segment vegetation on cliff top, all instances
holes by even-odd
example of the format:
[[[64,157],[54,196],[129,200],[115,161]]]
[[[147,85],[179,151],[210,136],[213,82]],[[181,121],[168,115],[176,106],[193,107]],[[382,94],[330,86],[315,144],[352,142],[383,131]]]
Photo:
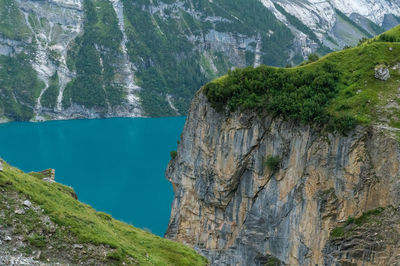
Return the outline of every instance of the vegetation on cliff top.
[[[230,71],[227,75],[208,83],[204,88],[204,92],[213,107],[220,111],[226,108],[230,111],[249,109],[254,109],[300,122],[327,125],[332,130],[343,132],[359,124],[385,123],[389,120],[389,125],[400,129],[400,102],[398,98],[400,82],[400,26],[399,26],[375,38],[360,44],[359,46],[332,53],[315,62],[304,64],[291,68],[278,68],[263,66],[256,68],[247,68]],[[375,78],[375,67],[378,65],[386,66],[390,72],[390,78],[386,81],[382,81]]]
[[[72,189],[57,183],[46,183],[36,175],[26,174],[21,171],[3,163],[4,169],[0,174],[0,195],[13,194],[21,195],[39,206],[50,219],[63,230],[57,230],[51,237],[65,239],[72,236],[81,244],[86,244],[109,247],[112,251],[108,253],[106,258],[110,260],[107,264],[136,263],[143,265],[205,265],[208,261],[191,249],[183,245],[156,236],[114,219],[108,214],[97,212],[89,206],[78,201],[70,195],[74,194]],[[18,219],[32,224],[25,225],[24,229],[20,226],[13,231],[25,231],[27,241],[36,248],[45,248],[47,252],[48,239],[44,236],[37,233],[35,223],[40,224],[40,217],[30,210]],[[15,222],[9,221],[3,212],[0,216],[0,229],[15,226]],[[5,201],[12,201],[9,197]]]
[[[380,218],[381,214],[383,213],[385,209],[381,207],[363,213],[360,217],[356,218],[352,217],[349,217],[343,226],[339,226],[334,228],[330,233],[330,237],[333,238],[351,237],[355,230],[360,226],[371,223],[381,223]]]

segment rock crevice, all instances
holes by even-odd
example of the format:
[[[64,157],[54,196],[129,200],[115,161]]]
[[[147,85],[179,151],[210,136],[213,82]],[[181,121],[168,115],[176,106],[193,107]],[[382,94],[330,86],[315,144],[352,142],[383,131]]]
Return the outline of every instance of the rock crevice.
[[[371,264],[393,261],[394,257],[388,252],[381,252],[379,258],[371,256],[367,260],[362,257],[352,256],[356,249],[369,249],[370,245],[362,246],[358,241],[354,248],[345,246],[349,252],[339,250],[346,245],[332,238],[331,232],[350,217],[360,217],[366,212],[379,208],[396,208],[400,199],[399,144],[395,138],[375,127],[358,127],[346,136],[328,133],[323,134],[313,127],[300,125],[277,118],[256,115],[252,112],[218,113],[212,108],[203,94],[199,92],[193,102],[184,130],[176,158],[171,161],[166,172],[167,177],[174,186],[175,196],[172,208],[171,218],[166,237],[191,245],[217,265],[262,265],[269,261],[278,260],[287,265],[327,265],[346,262]],[[279,170],[273,171],[266,166],[265,161],[268,156],[279,156],[281,161]],[[397,249],[397,245],[388,243],[383,249]]]

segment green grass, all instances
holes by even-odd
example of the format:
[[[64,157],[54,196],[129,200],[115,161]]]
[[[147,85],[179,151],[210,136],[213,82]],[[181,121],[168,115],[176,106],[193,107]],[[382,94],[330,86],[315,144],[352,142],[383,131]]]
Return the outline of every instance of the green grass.
[[[280,165],[281,161],[281,159],[277,156],[268,156],[264,163],[268,168],[271,172],[275,172],[275,171],[279,170]]]
[[[268,262],[264,265],[267,266],[278,266],[282,265],[281,261],[279,259],[272,256],[271,255],[268,259]]]
[[[381,207],[363,213],[360,217],[356,218],[352,217],[349,217],[345,223],[345,225],[336,227],[331,231],[330,236],[332,238],[339,238],[344,237],[351,236],[356,228],[363,225],[373,222],[375,222],[379,220],[379,216],[382,214],[385,209]],[[348,229],[345,228],[350,225],[354,225],[355,226]]]
[[[261,113],[266,112],[300,122],[327,125],[333,130],[350,129],[357,124],[369,125],[383,123],[388,120],[393,120],[390,125],[400,129],[400,111],[396,108],[387,108],[388,101],[393,101],[400,104],[397,96],[400,85],[400,71],[391,68],[395,65],[400,63],[400,42],[382,42],[379,36],[356,47],[332,53],[314,62],[291,68],[276,68],[264,66],[257,68],[238,69],[206,85],[203,90],[211,103],[217,110],[221,111],[228,106],[231,111],[249,109],[255,109]],[[386,81],[375,80],[375,66],[382,64],[390,67],[391,78]],[[400,38],[400,26],[399,26],[383,34],[396,38]],[[325,66],[329,66],[328,71]],[[331,73],[336,73],[333,77]]]
[[[141,265],[206,265],[207,261],[188,247],[159,237],[114,219],[110,215],[96,211],[91,207],[76,200],[71,195],[72,189],[57,183],[48,183],[41,181],[38,177],[26,174],[21,171],[3,163],[4,171],[0,173],[0,186],[1,188],[22,193],[32,201],[41,206],[49,217],[57,224],[67,229],[69,233],[74,235],[82,243],[91,243],[97,245],[103,244],[112,247],[115,251],[108,254],[108,258],[118,263],[122,263],[128,257],[132,257]],[[45,239],[37,235],[30,235],[28,241],[34,246],[40,248],[44,247],[45,243]]]

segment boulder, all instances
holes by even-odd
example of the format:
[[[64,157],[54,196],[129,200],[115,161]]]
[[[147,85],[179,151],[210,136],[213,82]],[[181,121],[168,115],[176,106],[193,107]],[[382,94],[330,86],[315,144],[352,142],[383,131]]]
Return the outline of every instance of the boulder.
[[[55,169],[50,169],[52,168],[48,169],[38,172],[41,174],[45,176],[45,178],[49,178],[53,180],[55,179]]]
[[[78,244],[74,244],[73,247],[75,249],[83,249],[83,245]]]
[[[25,211],[22,209],[17,209],[19,210],[15,210],[15,214],[19,214],[20,215],[25,214]]]
[[[49,183],[55,183],[55,180],[47,177],[45,178],[42,179],[42,180]]]
[[[375,78],[379,80],[384,81],[388,80],[390,77],[390,73],[389,69],[386,65],[380,64],[375,67]]]
[[[29,208],[33,205],[32,204],[29,200],[25,200],[23,203],[24,206]]]

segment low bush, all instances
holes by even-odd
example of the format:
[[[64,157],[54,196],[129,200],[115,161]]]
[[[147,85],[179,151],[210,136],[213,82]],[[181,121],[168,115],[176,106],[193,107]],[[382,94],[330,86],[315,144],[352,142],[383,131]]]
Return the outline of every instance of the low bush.
[[[280,166],[281,160],[278,156],[268,156],[264,163],[268,168],[270,171],[274,172],[278,170],[279,170]]]
[[[175,159],[177,156],[177,152],[175,151],[171,151],[170,153],[171,159]]]
[[[207,84],[204,89],[205,94],[212,105],[216,110],[221,112],[227,108],[230,111],[249,109],[254,109],[260,112],[266,111],[275,116],[279,116],[300,122],[304,124],[309,123],[324,124],[331,125],[331,129],[337,130],[342,132],[350,128],[355,125],[354,121],[349,117],[345,117],[338,119],[331,117],[327,112],[326,108],[339,91],[338,86],[340,73],[334,64],[330,63],[324,63],[319,66],[311,69],[299,68],[290,69],[276,68],[264,66],[256,68],[251,68],[237,69],[229,72],[227,76],[213,82]]]

